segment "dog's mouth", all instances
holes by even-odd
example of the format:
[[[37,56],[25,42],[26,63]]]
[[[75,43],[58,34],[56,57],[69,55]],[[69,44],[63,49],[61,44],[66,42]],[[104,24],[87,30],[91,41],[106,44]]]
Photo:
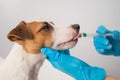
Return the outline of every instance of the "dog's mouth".
[[[73,44],[77,43],[78,39],[80,35],[81,34],[78,34],[76,35],[71,39],[65,42],[60,43],[58,46],[63,46],[71,44]]]

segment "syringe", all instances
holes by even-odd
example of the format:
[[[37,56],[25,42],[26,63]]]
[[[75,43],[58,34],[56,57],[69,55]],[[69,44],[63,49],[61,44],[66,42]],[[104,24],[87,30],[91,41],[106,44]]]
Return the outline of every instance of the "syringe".
[[[104,37],[108,36],[112,36],[112,33],[101,34],[91,33],[79,33],[79,38],[85,37],[89,37],[100,36],[106,36]]]

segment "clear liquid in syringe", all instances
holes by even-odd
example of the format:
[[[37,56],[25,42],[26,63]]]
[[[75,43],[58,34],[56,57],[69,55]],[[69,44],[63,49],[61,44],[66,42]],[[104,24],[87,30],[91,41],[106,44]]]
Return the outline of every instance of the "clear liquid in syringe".
[[[111,33],[103,34],[90,33],[79,33],[79,38],[85,37],[89,37],[100,36],[112,36],[112,34]]]

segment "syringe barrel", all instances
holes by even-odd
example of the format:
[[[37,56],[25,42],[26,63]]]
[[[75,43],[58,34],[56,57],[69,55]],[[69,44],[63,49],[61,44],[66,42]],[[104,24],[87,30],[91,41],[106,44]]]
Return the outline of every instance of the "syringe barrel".
[[[81,35],[81,37],[88,37],[101,36],[112,36],[112,33],[101,34],[91,33],[80,33]]]

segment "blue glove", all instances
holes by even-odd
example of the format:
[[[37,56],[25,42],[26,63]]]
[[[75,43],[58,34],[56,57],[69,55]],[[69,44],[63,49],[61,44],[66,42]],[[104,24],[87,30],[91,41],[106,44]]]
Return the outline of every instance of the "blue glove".
[[[120,32],[116,30],[112,31],[111,31],[107,29],[103,26],[99,26],[96,32],[99,34],[105,34],[110,33],[113,35],[111,36],[105,36],[107,37],[103,36],[99,35],[101,36],[95,36],[94,39],[94,45],[96,49],[97,52],[104,55],[109,55],[120,56]]]
[[[92,67],[81,60],[72,56],[70,56],[69,50],[60,50],[62,51],[58,50],[58,51],[48,48],[42,48],[41,50],[44,55],[45,55],[48,60],[52,65],[53,67],[71,76],[76,80],[104,80],[104,79],[106,75],[105,71],[103,71],[105,70],[100,68],[94,67]]]

